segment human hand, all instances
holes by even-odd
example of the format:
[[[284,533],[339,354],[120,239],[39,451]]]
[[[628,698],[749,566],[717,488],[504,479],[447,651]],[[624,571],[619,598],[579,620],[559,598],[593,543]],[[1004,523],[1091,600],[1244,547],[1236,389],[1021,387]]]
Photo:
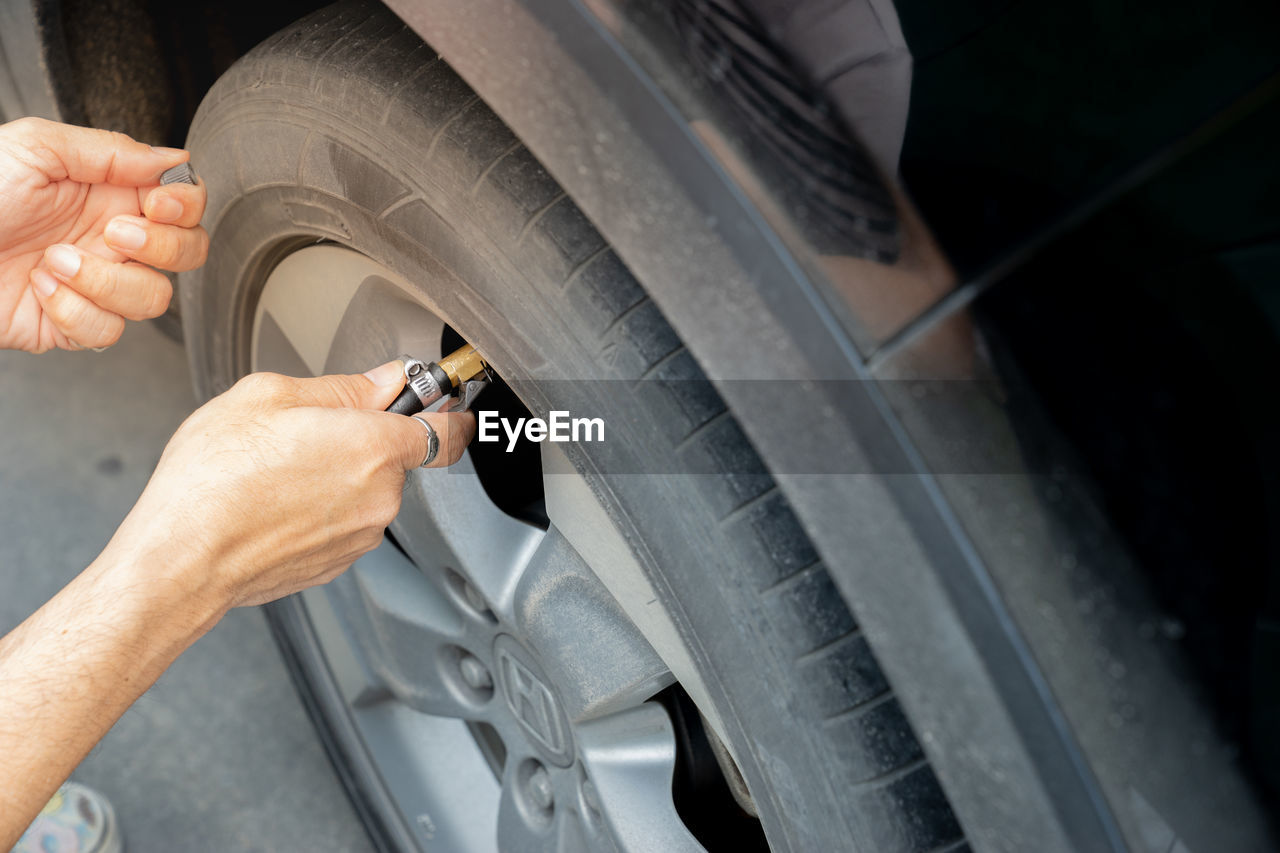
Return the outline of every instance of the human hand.
[[[397,360],[365,374],[296,379],[270,374],[253,374],[193,413],[170,440],[146,489],[108,547],[119,563],[167,566],[165,578],[148,577],[148,584],[167,579],[190,590],[219,613],[235,606],[261,604],[331,579],[381,542],[384,530],[399,511],[405,473],[421,464],[428,450],[428,431],[415,419],[382,411],[403,388],[403,366]],[[457,462],[476,431],[475,417],[471,412],[424,414],[438,433],[441,447],[432,468]]]
[[[205,187],[186,184],[159,185],[160,173],[189,159],[183,150],[149,147],[122,134],[67,125],[34,118],[23,118],[0,125],[0,347],[35,352],[108,346],[118,341],[127,321],[160,316],[172,297],[171,283],[160,270],[183,271],[200,266],[208,253],[208,236],[199,225],[206,201]]]

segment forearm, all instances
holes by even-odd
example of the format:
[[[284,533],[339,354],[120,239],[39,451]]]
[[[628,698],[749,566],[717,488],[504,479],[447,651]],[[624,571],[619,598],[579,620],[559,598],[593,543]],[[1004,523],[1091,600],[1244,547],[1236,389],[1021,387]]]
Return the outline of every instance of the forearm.
[[[0,851],[9,849],[60,784],[126,710],[192,642],[214,625],[223,612],[207,603],[218,598],[182,579],[202,576],[202,572],[180,571],[163,553],[127,554],[109,549],[60,593],[0,641]]]
[[[384,412],[404,385],[403,365],[395,360],[365,374],[299,379],[262,374],[247,378],[191,415],[170,441],[141,497],[102,555],[88,569],[0,643],[0,851],[8,850],[62,781],[128,708],[191,643],[212,627],[230,607],[265,602],[330,580],[378,543],[399,509],[406,471],[417,468],[427,454],[428,436],[416,420]],[[476,428],[472,414],[430,413],[445,448],[433,464],[440,466],[458,461]]]

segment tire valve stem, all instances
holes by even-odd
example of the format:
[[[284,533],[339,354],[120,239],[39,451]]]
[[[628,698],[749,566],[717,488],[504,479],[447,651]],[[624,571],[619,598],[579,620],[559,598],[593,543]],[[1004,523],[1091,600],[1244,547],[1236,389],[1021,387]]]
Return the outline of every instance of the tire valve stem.
[[[467,344],[436,362],[426,362],[408,355],[401,356],[407,385],[386,411],[406,415],[412,415],[422,411],[446,396],[453,396],[457,402],[453,404],[457,410],[467,409],[475,398],[489,383],[488,365],[474,348]]]

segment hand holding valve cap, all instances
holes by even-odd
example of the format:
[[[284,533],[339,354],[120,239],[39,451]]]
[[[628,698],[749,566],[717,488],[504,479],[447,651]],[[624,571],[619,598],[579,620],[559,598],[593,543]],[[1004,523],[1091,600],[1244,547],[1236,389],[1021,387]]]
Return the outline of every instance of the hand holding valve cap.
[[[198,185],[193,168],[188,161],[165,170],[160,176],[160,182],[161,186],[179,183],[183,183],[195,186]],[[82,346],[74,341],[68,340],[69,348],[74,349],[88,349],[94,352],[100,353],[106,350],[108,346]]]
[[[37,353],[52,350],[100,350],[118,342],[129,322],[162,316],[172,299],[173,285],[168,273],[189,271],[203,265],[208,255],[208,235],[200,225],[207,199],[205,188],[186,161],[187,151],[146,145],[121,134],[27,117],[0,124],[0,175],[4,177],[6,218],[0,233],[0,266],[6,299],[0,301],[0,347]]]

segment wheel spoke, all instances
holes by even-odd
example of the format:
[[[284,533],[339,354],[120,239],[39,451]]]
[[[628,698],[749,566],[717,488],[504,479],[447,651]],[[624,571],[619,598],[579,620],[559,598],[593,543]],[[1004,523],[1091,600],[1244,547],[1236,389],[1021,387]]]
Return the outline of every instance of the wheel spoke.
[[[571,544],[552,525],[530,556],[513,596],[514,624],[519,634],[536,653],[549,679],[558,686],[566,717],[575,722],[637,706],[674,681],[670,671]]]
[[[440,716],[473,718],[482,697],[472,697],[455,674],[463,650],[477,642],[469,633],[462,615],[449,599],[389,542],[360,559],[345,575],[329,585],[325,593],[335,612],[343,614],[339,620],[349,646],[360,649],[378,684],[398,700],[419,711]],[[330,659],[342,659],[341,653],[328,652]],[[327,651],[334,638],[324,637]]]
[[[503,780],[503,789],[498,813],[497,834],[498,849],[507,853],[553,853],[555,840],[552,826],[535,826],[522,810],[513,773],[509,773]]]
[[[598,842],[593,844],[584,825],[584,821],[579,812],[575,810],[561,817],[557,822],[557,834],[556,849],[557,853],[587,853],[595,849],[603,849],[611,851],[616,849],[612,843],[602,844]]]
[[[665,710],[655,703],[646,703],[640,707],[585,723],[578,729],[578,744],[587,779],[594,790],[585,818],[589,827],[594,819],[603,821],[621,851],[703,851],[702,847],[685,826],[676,811],[672,795],[672,784],[676,755],[674,732]]]
[[[408,300],[413,287],[401,277],[364,255],[336,246],[314,246],[281,260],[257,307],[256,324],[259,332],[254,341],[253,362],[254,370],[270,370],[291,375],[319,375],[323,373],[364,371],[404,352],[431,358],[439,353],[441,322],[429,311]]]
[[[542,531],[506,515],[488,499],[467,455],[459,463],[447,469],[421,469],[412,473],[403,496],[400,514],[391,527],[396,538],[423,571],[447,578],[449,569],[460,573],[484,602],[478,609],[487,609],[498,618],[509,623],[513,615],[514,592],[524,568],[542,536]]]
[[[722,734],[725,728],[710,699],[708,690],[691,656],[687,645],[627,541],[616,528],[587,481],[557,445],[545,441],[541,446],[547,513],[551,521],[582,557],[625,614],[629,621],[643,636],[698,706],[715,731]]]
[[[598,830],[594,833],[585,824],[581,811],[581,804],[573,774],[564,772],[546,774],[535,759],[525,758],[509,761],[503,776],[501,799],[498,810],[497,833],[498,849],[504,853],[589,853],[593,851],[612,851],[616,849],[607,835]],[[543,771],[544,791],[550,798],[542,800],[531,790],[530,775]]]
[[[260,319],[258,336],[255,341],[255,367],[259,370],[265,370],[293,377],[307,377],[315,375],[315,371],[307,364],[305,359],[298,351],[285,329],[272,313],[264,313]]]

